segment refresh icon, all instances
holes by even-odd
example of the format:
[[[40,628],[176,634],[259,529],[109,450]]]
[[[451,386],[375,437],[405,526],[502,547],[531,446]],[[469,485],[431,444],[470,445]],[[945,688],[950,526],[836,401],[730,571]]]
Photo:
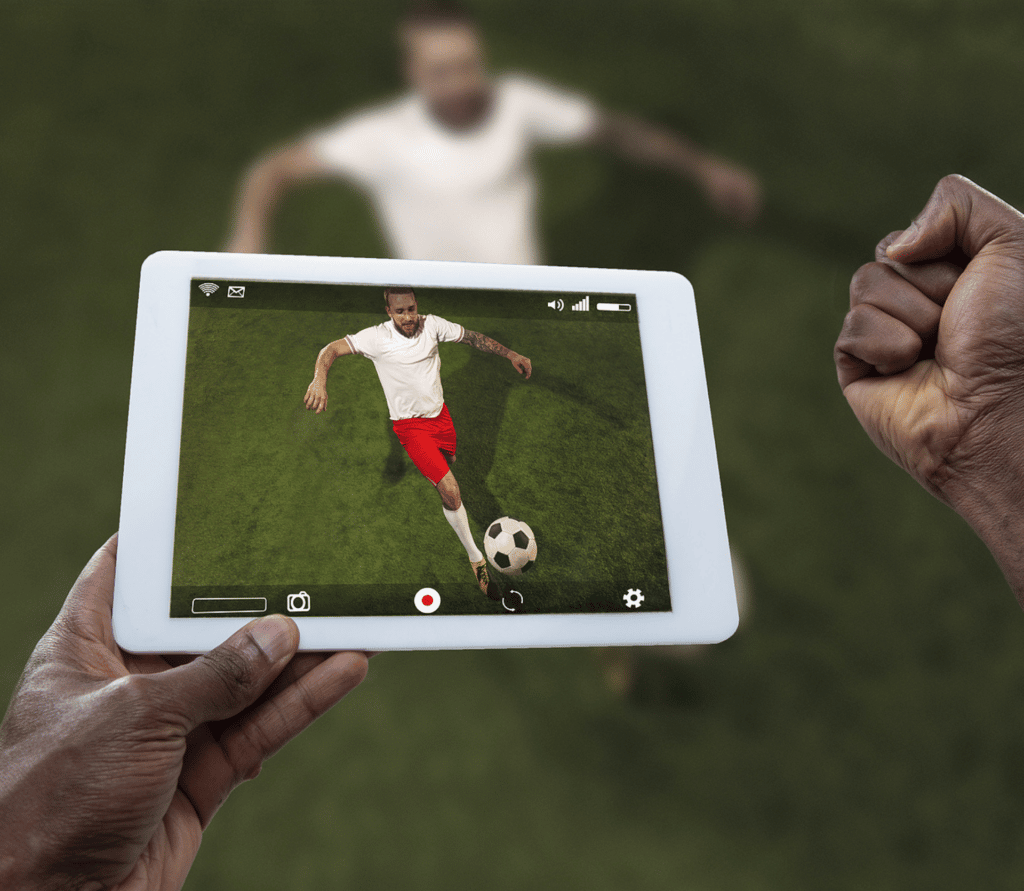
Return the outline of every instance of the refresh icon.
[[[502,598],[501,602],[505,610],[511,612],[515,612],[524,604],[524,598],[521,592],[511,588]]]

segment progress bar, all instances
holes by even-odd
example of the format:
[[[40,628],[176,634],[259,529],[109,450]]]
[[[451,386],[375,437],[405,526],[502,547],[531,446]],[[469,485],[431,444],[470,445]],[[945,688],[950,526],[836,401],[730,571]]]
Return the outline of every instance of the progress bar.
[[[208,598],[193,598],[192,603],[192,614],[249,613],[263,613],[267,611],[267,599],[263,597],[212,597]]]
[[[630,304],[612,303],[598,303],[596,308],[600,311],[605,311],[628,312],[632,309]]]

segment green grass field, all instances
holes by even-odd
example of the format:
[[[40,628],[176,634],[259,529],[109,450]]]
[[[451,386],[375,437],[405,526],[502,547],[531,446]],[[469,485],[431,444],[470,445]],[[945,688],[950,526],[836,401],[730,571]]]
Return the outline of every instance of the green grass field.
[[[187,890],[319,891],[324,888],[703,891],[1018,888],[1023,873],[1024,617],[986,551],[964,524],[877,453],[857,425],[837,388],[830,353],[846,307],[848,280],[883,235],[908,223],[941,175],[959,171],[1022,207],[1020,84],[1024,82],[1024,11],[1011,0],[889,2],[858,0],[748,2],[479,0],[495,67],[517,67],[588,91],[603,103],[671,125],[759,171],[766,191],[765,216],[747,232],[716,219],[688,184],[584,149],[545,153],[539,159],[546,254],[553,263],[679,270],[695,285],[730,536],[751,575],[753,606],[735,638],[689,664],[644,651],[632,697],[610,695],[593,653],[583,650],[387,654],[374,658],[368,682],[234,794],[209,827]],[[225,239],[238,174],[258,151],[398,87],[390,24],[398,0],[360,6],[325,1],[179,0],[171,2],[7,0],[0,13],[0,79],[5,89],[0,157],[0,250],[4,259],[0,362],[0,556],[5,575],[0,675],[7,694],[81,567],[117,524],[139,266],[156,249],[216,249]],[[343,185],[321,184],[296,193],[281,210],[275,250],[379,257],[383,249],[366,201]]]
[[[190,616],[193,597],[267,596],[270,610],[285,611],[287,592],[307,589],[316,615],[416,615],[412,597],[421,586],[439,591],[445,615],[505,612],[478,590],[463,548],[443,517],[438,496],[408,458],[390,427],[385,399],[372,362],[357,355],[337,360],[328,379],[329,409],[320,415],[307,412],[301,402],[321,345],[382,321],[384,314],[193,306],[190,314],[171,615]],[[526,598],[520,612],[623,611],[622,595],[630,586],[644,589],[646,610],[668,609],[668,580],[638,329],[616,323],[463,316],[464,298],[434,292],[421,295],[423,309],[493,337],[531,358],[536,371],[527,382],[506,361],[460,344],[441,344],[442,382],[459,438],[456,474],[478,544],[492,521],[510,515],[527,521],[538,540],[538,562],[515,586]],[[338,300],[370,307],[379,304],[378,289],[352,289]]]

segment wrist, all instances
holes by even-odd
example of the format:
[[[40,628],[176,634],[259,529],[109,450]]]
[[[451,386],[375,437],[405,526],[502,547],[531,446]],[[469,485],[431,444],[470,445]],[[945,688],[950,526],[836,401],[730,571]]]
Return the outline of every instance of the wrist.
[[[1024,467],[1007,463],[985,484],[960,485],[953,479],[943,490],[942,495],[949,505],[967,521],[991,553],[1019,603],[1024,609]]]
[[[22,788],[25,784],[12,775],[13,771],[8,768],[0,777],[0,888],[16,891],[23,889],[37,891],[54,887],[56,876],[45,869],[50,853],[45,847],[48,833],[44,828],[48,815],[43,807],[32,805],[35,800],[29,790]]]

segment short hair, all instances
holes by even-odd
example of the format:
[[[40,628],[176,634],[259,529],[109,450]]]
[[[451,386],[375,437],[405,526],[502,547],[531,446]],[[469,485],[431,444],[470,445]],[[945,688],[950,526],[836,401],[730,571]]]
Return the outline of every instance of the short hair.
[[[453,25],[453,24],[477,26],[477,18],[456,0],[417,0],[410,4],[401,18],[400,23],[403,28],[426,26]]]
[[[398,295],[411,294],[415,300],[415,290],[410,286],[389,286],[384,289],[384,299],[386,308],[390,308],[390,297],[393,295]]]

